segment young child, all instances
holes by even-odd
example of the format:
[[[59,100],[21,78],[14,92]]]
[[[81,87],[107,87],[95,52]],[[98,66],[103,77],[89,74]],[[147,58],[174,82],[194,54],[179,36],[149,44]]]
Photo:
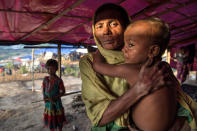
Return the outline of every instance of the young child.
[[[157,18],[148,18],[150,19],[139,20],[134,22],[129,25],[125,31],[124,36],[124,40],[125,46],[124,44],[123,52],[125,60],[125,64],[115,65],[111,65],[104,62],[104,59],[98,51],[94,54],[93,68],[98,72],[102,74],[111,76],[116,77],[120,77],[125,78],[130,85],[131,89],[135,83],[138,79],[140,70],[142,65],[146,64],[146,66],[151,66],[151,63],[156,62],[161,60],[161,57],[167,47],[170,37],[170,32],[168,26],[164,22]],[[151,131],[167,131],[173,123],[175,119],[176,111],[176,88],[171,85],[164,85],[164,87],[159,90],[157,90],[148,95],[143,98],[137,103],[132,107],[132,118],[135,124],[140,130]],[[158,77],[157,75],[152,77]],[[168,80],[171,80],[170,76]]]
[[[63,83],[62,79],[57,76],[56,73],[56,72],[58,68],[58,63],[57,61],[53,59],[49,59],[46,63],[46,65],[45,66],[49,75],[44,78],[42,86],[43,90],[43,96],[45,104],[44,117],[44,122],[45,126],[49,128],[52,131],[59,129],[59,131],[62,131],[63,125],[66,121],[64,113],[64,109],[62,105],[61,98],[61,96],[63,96],[65,92],[64,84]]]

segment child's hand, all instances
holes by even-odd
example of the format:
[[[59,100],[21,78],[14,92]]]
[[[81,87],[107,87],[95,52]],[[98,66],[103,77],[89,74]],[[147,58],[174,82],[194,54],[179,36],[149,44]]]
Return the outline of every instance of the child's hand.
[[[46,96],[45,95],[43,99],[46,104],[46,101],[48,101],[48,97]]]
[[[45,97],[44,99],[45,103],[47,101],[51,102],[54,102],[53,98],[51,98]]]
[[[94,53],[93,54],[93,63],[95,63],[100,62],[98,63],[102,62],[105,62],[105,60],[103,56],[101,54],[99,50],[98,50]]]
[[[97,71],[97,67],[98,69],[100,65],[98,64],[105,63],[105,59],[104,58],[101,54],[99,50],[98,50],[94,53],[93,54],[93,61],[92,65],[93,69]]]
[[[51,102],[54,102],[54,99],[53,98],[49,98],[47,99]]]
[[[58,96],[55,96],[51,98],[53,99],[51,100],[56,101],[59,97]]]

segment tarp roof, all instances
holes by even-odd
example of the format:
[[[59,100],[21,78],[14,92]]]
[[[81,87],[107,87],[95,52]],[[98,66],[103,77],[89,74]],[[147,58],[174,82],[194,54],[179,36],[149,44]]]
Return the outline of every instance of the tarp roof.
[[[0,0],[0,45],[10,45],[22,43],[25,44],[56,43],[76,45],[90,45],[94,44],[91,27],[91,18],[93,14],[97,7],[105,3],[111,2],[118,4],[122,6],[126,9],[133,20],[135,20],[151,16],[155,16],[159,17],[164,20],[170,25],[172,36],[172,38],[170,42],[170,46],[181,43],[185,43],[192,42],[196,43],[197,39],[197,0]]]

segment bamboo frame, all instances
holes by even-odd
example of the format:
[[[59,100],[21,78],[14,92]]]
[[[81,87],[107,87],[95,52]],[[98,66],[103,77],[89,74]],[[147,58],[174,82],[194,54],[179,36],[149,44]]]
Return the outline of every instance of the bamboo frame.
[[[53,16],[57,16],[59,14],[55,14],[47,12],[36,12],[22,11],[13,10],[7,9],[0,9],[0,12],[6,12],[17,13],[26,14],[41,15]],[[74,18],[87,19],[87,20],[91,19],[91,17],[77,16],[73,16],[63,15],[63,17],[69,17]]]
[[[197,40],[197,34],[196,34],[192,36],[191,37],[180,40],[172,43],[171,42],[169,48],[172,48],[174,45],[182,43],[190,42],[194,40]]]
[[[61,37],[65,35],[78,28],[87,23],[91,21],[92,20],[89,20],[76,26],[70,29],[69,31],[62,33],[56,37],[52,39],[52,41]]]
[[[194,19],[192,18],[194,17],[188,16],[180,12],[175,10],[174,12],[185,17],[185,18],[189,19],[194,22],[197,23],[197,21]]]
[[[70,42],[55,40],[57,41],[47,41],[49,42],[43,41],[9,41],[4,40],[0,41],[0,46],[3,45],[9,45],[7,46],[12,45],[20,44],[31,45],[37,45],[47,43],[58,44],[59,43],[63,45],[69,45],[80,46],[95,45],[94,43],[70,43]]]
[[[189,5],[197,1],[195,0],[190,0],[189,2],[185,2],[185,3],[177,6],[173,8],[169,8],[168,10],[158,13],[154,15],[151,16],[156,16],[157,17],[165,14],[176,10],[188,5]]]
[[[59,47],[51,46],[24,46],[24,48],[57,48]],[[61,49],[72,49],[77,48],[77,49],[81,47],[61,47]]]
[[[136,13],[131,16],[131,18],[134,18],[140,15],[144,15],[145,12],[152,10],[155,8],[157,8],[157,7],[170,1],[171,0],[166,0],[162,1],[147,7]]]
[[[33,31],[19,39],[19,41],[21,41],[29,37],[43,28],[43,27],[51,24],[57,20],[62,16],[67,13],[74,8],[82,3],[84,0],[79,0],[76,2],[68,8],[63,11],[51,19],[45,23],[42,24],[42,25],[35,29]]]
[[[189,19],[187,18],[181,18],[183,19],[179,19],[169,23],[167,24],[172,24],[182,21]],[[195,16],[188,16],[191,18],[197,17],[197,15],[193,15]]]
[[[61,44],[58,44],[58,49],[57,47],[58,51],[58,74],[61,79]]]
[[[85,40],[79,43],[71,43],[64,41],[56,40],[56,39],[61,37],[80,27],[85,24],[91,21],[89,17],[71,16],[64,15],[68,12],[84,1],[85,0],[78,0],[77,2],[72,5],[71,6],[71,7],[66,9],[59,14],[55,14],[46,12],[35,12],[21,11],[5,9],[0,9],[0,12],[5,12],[22,13],[26,13],[38,15],[48,15],[55,16],[50,20],[40,26],[20,39],[16,41],[0,41],[0,45],[9,45],[20,44],[22,43],[28,45],[35,45],[43,43],[53,43],[58,44],[58,43],[66,45],[81,45],[85,47],[90,46],[95,44],[81,43],[87,40]],[[66,17],[73,17],[84,19],[82,18],[87,19],[87,21],[76,26],[70,30],[66,32],[45,32],[48,33],[61,33],[60,35],[51,40],[47,41],[25,41],[24,39],[28,38],[28,37],[37,32],[37,33],[41,33],[43,32],[38,32],[40,30],[46,25],[48,25],[52,23],[61,17],[61,16]],[[181,29],[182,28],[196,23],[196,20],[192,19],[197,16],[196,15],[192,16],[188,16],[182,13],[177,11],[177,9],[178,9],[196,2],[196,0],[191,0],[182,4],[181,4],[177,2],[177,6],[173,8],[169,8],[168,10],[161,12],[158,13],[152,16],[159,16],[173,11],[185,17],[185,18],[173,21],[174,22],[168,23],[171,24],[175,23],[181,20],[191,19],[194,22],[172,28],[172,30],[180,29],[181,31],[179,31],[173,34],[178,34],[183,31]],[[170,0],[167,0],[153,4],[150,3],[150,6],[149,6],[134,14],[132,17],[136,17],[140,15],[145,15],[144,13],[148,11],[150,11],[160,6],[169,2],[170,4]],[[116,3],[119,4],[127,0],[120,0]],[[26,32],[12,32],[15,33],[28,33]],[[175,42],[174,42],[174,43],[178,44]]]
[[[66,93],[62,96],[73,95],[71,94],[81,93],[81,91],[77,91],[75,92]],[[31,102],[34,103],[45,101],[43,100],[40,100],[36,101]]]
[[[184,34],[189,33],[194,31],[192,30],[191,32],[191,29],[197,28],[197,24],[196,26],[188,28],[186,29],[188,30],[183,30],[185,31],[181,30],[176,32],[171,35],[176,35],[183,32]],[[196,31],[197,31],[197,30],[196,29]]]
[[[193,24],[196,24],[196,22],[191,22],[193,23],[189,23],[179,26],[177,26],[173,28],[171,28],[171,31],[174,30],[182,28]]]

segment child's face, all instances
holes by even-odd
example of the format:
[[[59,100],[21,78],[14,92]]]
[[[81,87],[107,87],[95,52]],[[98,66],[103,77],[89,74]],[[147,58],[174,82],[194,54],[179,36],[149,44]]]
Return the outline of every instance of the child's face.
[[[123,49],[122,50],[124,55],[125,61],[125,63],[137,64],[141,64],[145,62],[146,61],[148,57],[149,49],[152,44],[150,44],[149,40],[149,36],[147,32],[151,30],[150,25],[144,22],[138,22],[131,26],[125,31],[124,36],[124,42],[125,44]]]
[[[47,71],[49,75],[55,75],[56,74],[57,68],[54,66],[47,66]]]

